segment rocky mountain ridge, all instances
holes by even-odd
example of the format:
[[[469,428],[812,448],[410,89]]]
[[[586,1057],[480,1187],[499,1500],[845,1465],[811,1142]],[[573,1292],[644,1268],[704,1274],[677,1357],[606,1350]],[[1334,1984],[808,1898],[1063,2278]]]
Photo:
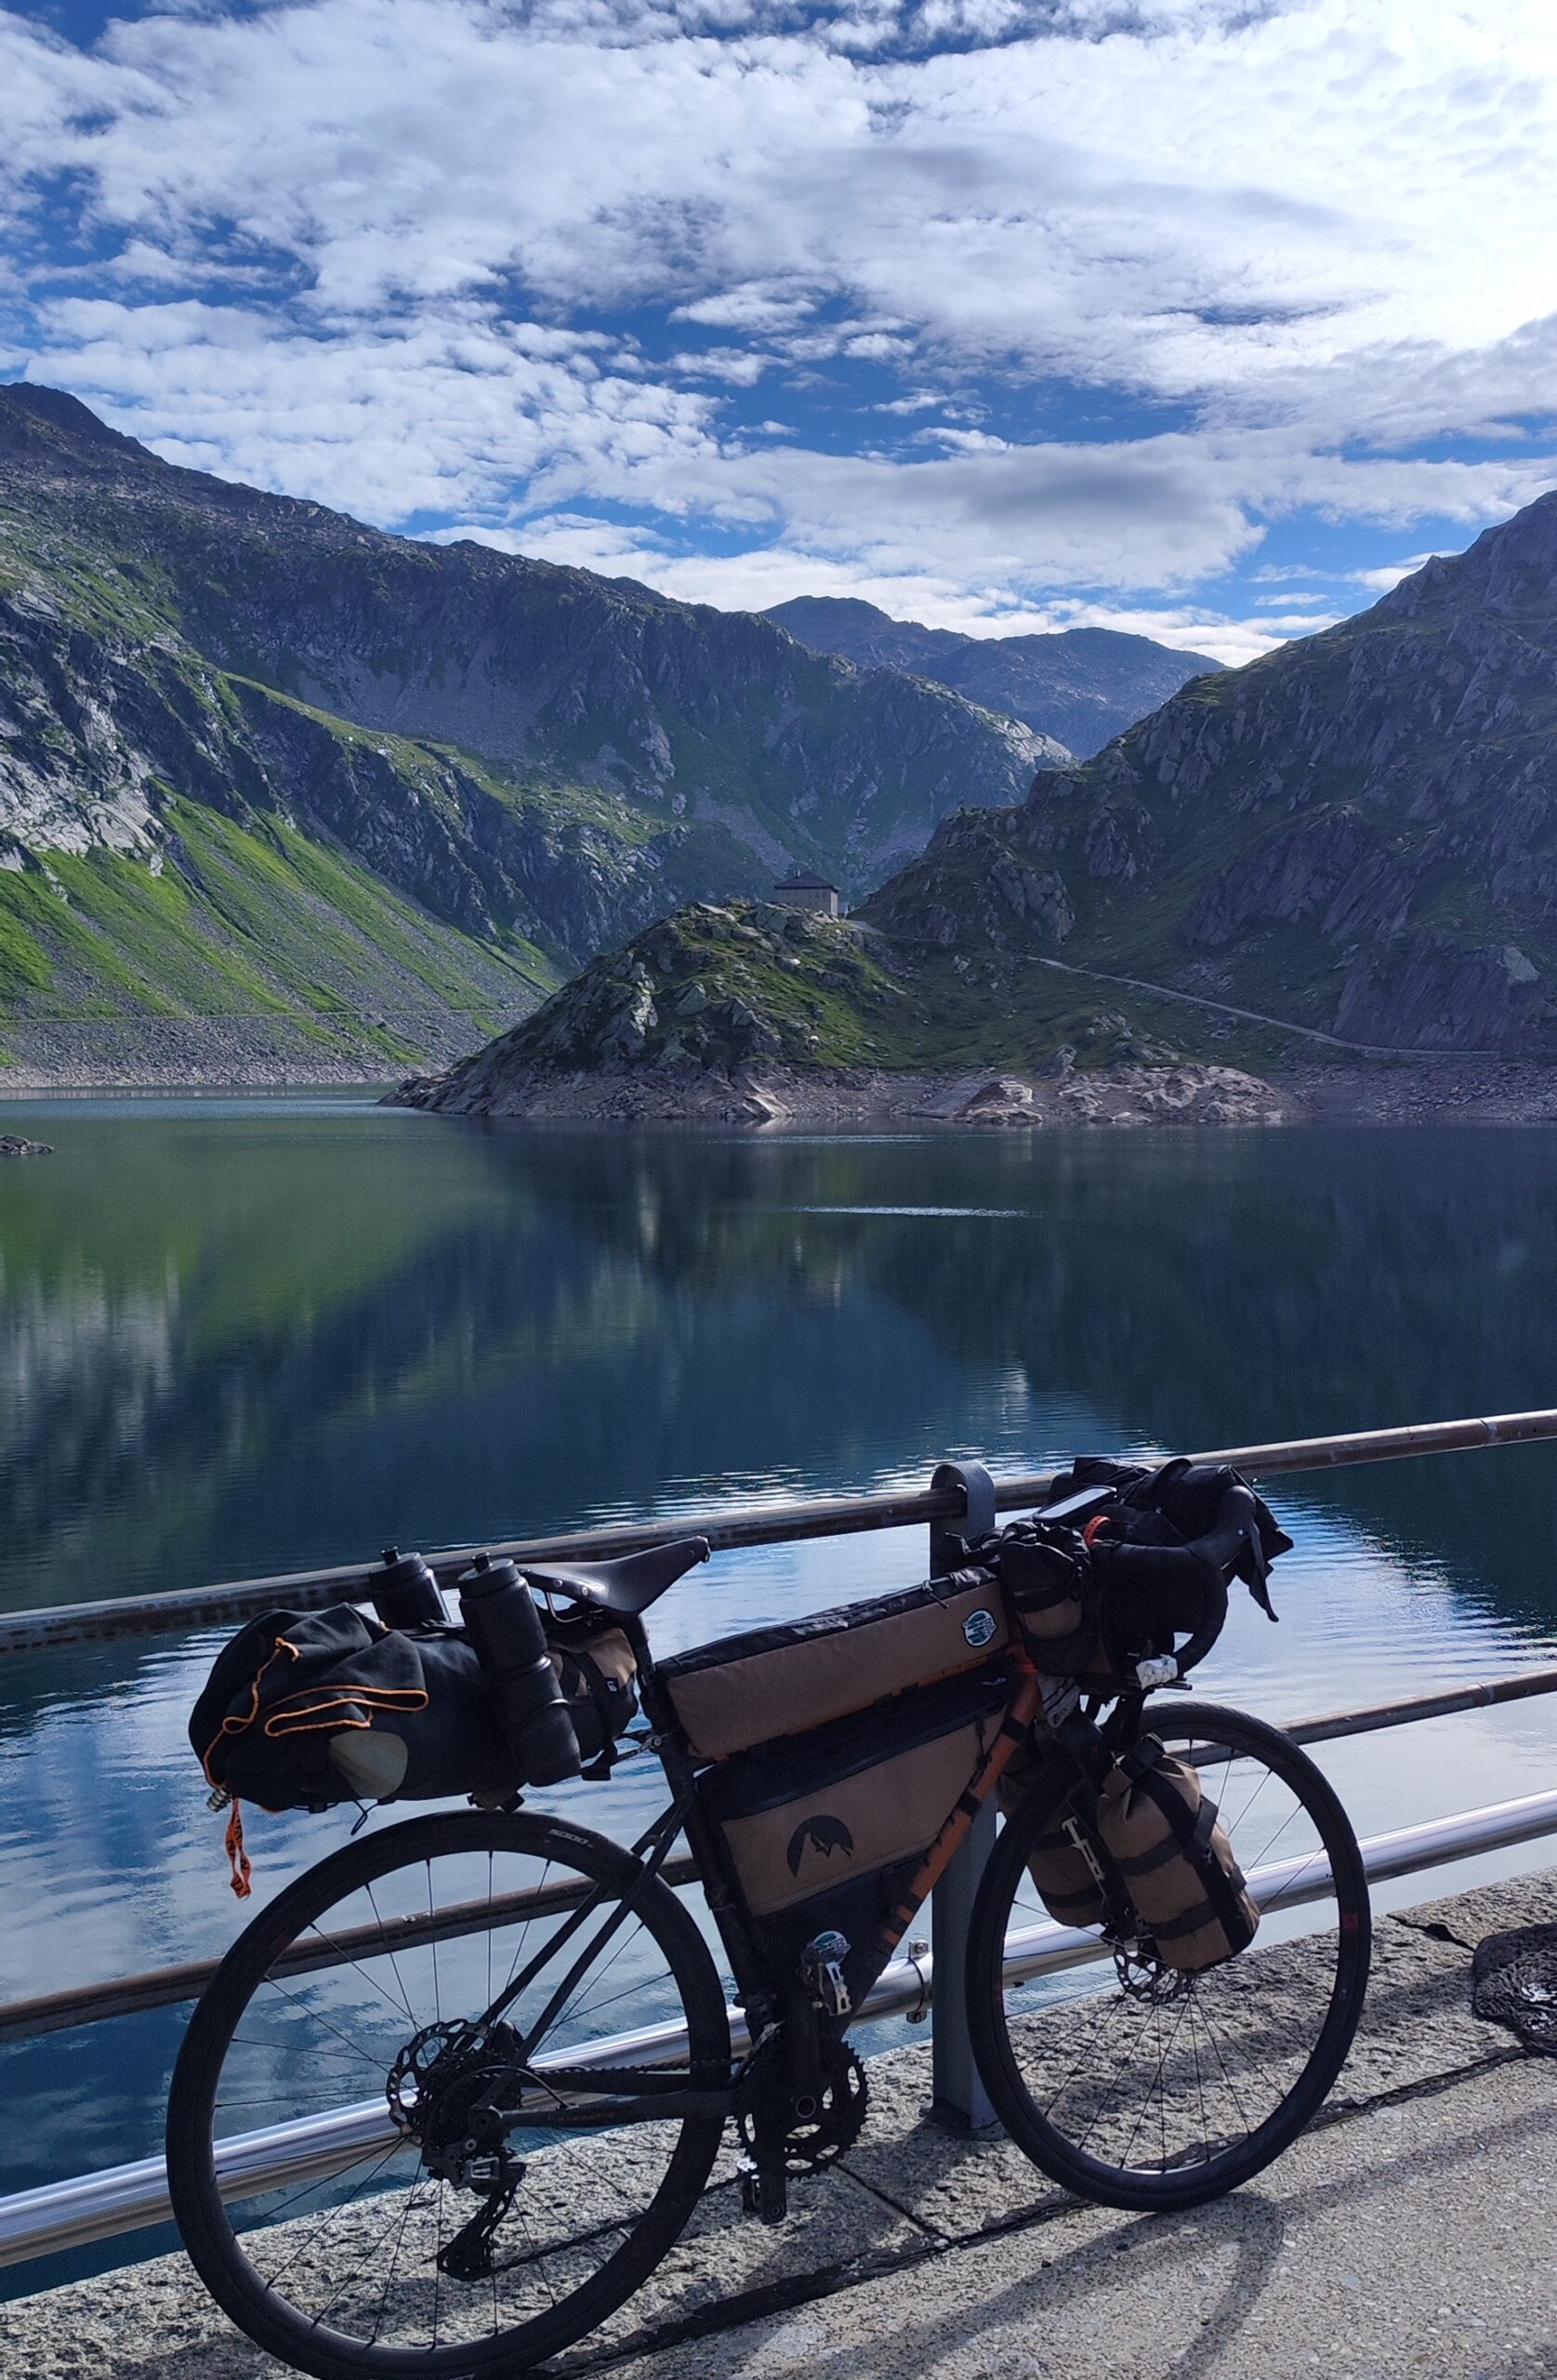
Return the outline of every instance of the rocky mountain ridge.
[[[766,615],[814,649],[844,657],[863,667],[893,668],[945,685],[968,698],[1055,737],[1079,756],[1088,758],[1198,675],[1217,671],[1223,666],[1209,656],[1166,646],[1146,637],[1093,628],[983,639],[896,619],[864,601],[841,598],[798,598],[772,608]]]
[[[528,1007],[574,964],[689,897],[753,892],[798,862],[858,891],[912,851],[957,800],[1012,800],[1056,747],[940,690],[814,655],[767,621],[678,604],[636,585],[508,557],[469,542],[444,548],[384,535],[327,509],[168,466],[61,392],[18,383],[0,389],[0,992],[16,1048],[38,1028],[148,1016],[265,1018],[339,1065],[445,1054]]]
[[[1557,492],[1480,536],[1463,555],[1433,559],[1363,615],[1234,670],[1194,681],[1084,767],[1036,779],[1026,802],[1008,812],[961,811],[864,912],[886,932],[971,955],[998,973],[1044,954],[1241,1005],[1371,1048],[1471,1050],[1557,1057]]]

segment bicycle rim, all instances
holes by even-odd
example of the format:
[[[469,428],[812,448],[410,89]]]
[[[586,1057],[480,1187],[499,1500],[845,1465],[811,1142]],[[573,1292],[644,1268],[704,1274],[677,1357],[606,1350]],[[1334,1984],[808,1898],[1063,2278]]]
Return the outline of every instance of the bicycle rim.
[[[597,2046],[614,2035],[684,2026],[687,2037],[669,2071],[716,2090],[729,2075],[729,2037],[722,1990],[696,1927],[672,1894],[604,1839],[537,1817],[475,1814],[426,1817],[351,1844],[294,1884],[239,1937],[195,2013],[175,2075],[168,2117],[169,2190],[189,2253],[214,2296],[259,2346],[321,2380],[521,2372],[591,2330],[633,2294],[679,2235],[707,2180],[723,2127],[716,2115],[616,2124],[586,2083],[614,2088]],[[488,2199],[429,2170],[428,2149],[395,2122],[389,2093],[398,2059],[401,2110],[416,2091],[403,2074],[408,2044],[438,2044],[429,2029],[476,2018],[515,1977],[528,1978],[506,2020],[524,2037],[555,2002],[543,2033],[526,2046],[527,2108],[590,2107],[602,2120],[578,2131],[508,2126],[503,2144],[521,2167],[513,2196],[490,2233],[490,2270],[459,2274],[441,2259]],[[546,2062],[585,2071],[587,2082],[547,2083]],[[630,2056],[658,2069],[666,2045],[649,2041]],[[493,2094],[472,2080],[472,2104]]]
[[[1013,1980],[1006,1970],[1010,1954],[1036,1956],[1054,1924],[1026,1868],[1033,1842],[1059,1820],[1063,1788],[1042,1776],[1003,1830],[984,1879],[970,1936],[969,1999],[975,2053],[991,2099],[1011,2136],[1049,2175],[1084,2197],[1141,2210],[1194,2204],[1238,2186],[1276,2157],[1313,2117],[1339,2072],[1361,2014],[1371,1945],[1366,1878],[1352,1831],[1331,1787],[1312,1762],[1277,1729],[1215,1705],[1154,1707],[1149,1724],[1176,1759],[1194,1761],[1261,1911],[1252,1947],[1197,1975],[1120,1969],[1100,1926],[1084,1928],[1068,1970]]]

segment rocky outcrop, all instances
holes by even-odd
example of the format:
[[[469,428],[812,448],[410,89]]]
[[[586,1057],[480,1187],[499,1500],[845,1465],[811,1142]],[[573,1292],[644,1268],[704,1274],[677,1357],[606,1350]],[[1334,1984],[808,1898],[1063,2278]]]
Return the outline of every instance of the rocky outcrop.
[[[764,904],[692,906],[640,934],[620,953],[594,962],[526,1022],[440,1076],[414,1078],[400,1086],[390,1103],[465,1115],[578,1120],[777,1123],[903,1117],[985,1129],[1031,1130],[1049,1122],[1072,1124],[1260,1123],[1284,1120],[1286,1106],[1265,1082],[1226,1065],[1195,1064],[1133,1027],[1123,1012],[1092,1012],[1038,1061],[974,1074],[936,1064],[933,1053],[948,1029],[947,990],[897,972],[892,947],[856,926]],[[1019,1038],[1001,1010],[955,976],[952,999],[995,1045]]]
[[[1315,919],[1324,936],[1338,943],[1386,936],[1403,925],[1408,906],[1408,885],[1377,838],[1352,808],[1343,808],[1279,830],[1249,848],[1204,885],[1180,932],[1185,945],[1221,947],[1237,941],[1252,924]]]
[[[1471,1048],[1511,1054],[1548,1043],[1555,1018],[1550,988],[1524,953],[1511,945],[1465,951],[1442,935],[1403,934],[1357,959],[1348,974],[1337,1015],[1337,1034],[1354,1042],[1390,1047],[1453,1050]]]
[[[1051,633],[978,638],[896,619],[858,599],[799,598],[774,607],[767,615],[804,643],[867,668],[903,670],[946,686],[987,708],[1022,721],[1075,754],[1089,755],[1165,701],[1191,678],[1222,667],[1209,656],[1172,649],[1143,637],[1092,628]]]
[[[538,1071],[564,1075],[654,1071],[684,1087],[701,1075],[729,1079],[759,1061],[804,1065],[847,1062],[865,1055],[870,1016],[903,995],[849,924],[766,903],[735,906],[695,905],[653,926],[621,951],[594,961],[530,1018],[440,1078],[406,1086],[406,1103],[468,1114],[508,1113],[513,1083]]]
[[[1371,1046],[1557,1053],[1557,494],[1481,537],[1464,555],[1431,562],[1361,617],[1221,676],[1194,681],[1089,764],[1036,778],[1028,801],[1012,811],[955,813],[864,912],[893,933],[1010,964],[1063,945],[1066,962],[1215,998]],[[1042,904],[1013,902],[1012,887],[1042,882]]]

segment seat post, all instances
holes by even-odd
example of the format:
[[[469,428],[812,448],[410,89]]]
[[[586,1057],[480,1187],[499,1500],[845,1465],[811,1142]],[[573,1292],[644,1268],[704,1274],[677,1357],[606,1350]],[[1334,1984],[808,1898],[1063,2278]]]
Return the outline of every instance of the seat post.
[[[971,1913],[981,1878],[995,1844],[996,1812],[993,1797],[982,1806],[966,1838],[935,1888],[930,1901],[934,1958],[932,1980],[932,2105],[936,2119],[957,2130],[980,2135],[999,2131],[998,2122],[975,2067],[968,2026],[965,1971]],[[961,1465],[947,1461],[937,1465],[930,1482],[932,1491],[962,1489],[965,1512],[957,1518],[930,1524],[930,1577],[943,1576],[967,1561],[969,1546],[993,1532],[996,1516],[994,1483],[985,1466],[973,1461]]]

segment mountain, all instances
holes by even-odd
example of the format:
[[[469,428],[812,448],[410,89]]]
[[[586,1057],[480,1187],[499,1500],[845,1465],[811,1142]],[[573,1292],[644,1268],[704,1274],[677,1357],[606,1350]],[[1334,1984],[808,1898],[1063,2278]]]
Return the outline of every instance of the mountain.
[[[531,1017],[441,1075],[403,1082],[386,1103],[468,1115],[750,1122],[930,1116],[989,1124],[1277,1121],[1281,1104],[1266,1083],[1227,1064],[1233,1034],[1197,1010],[1135,994],[1101,1007],[1095,990],[1050,970],[1030,970],[1013,994],[1000,993],[960,955],[889,938],[851,919],[833,919],[766,903],[693,904],[591,963]],[[1184,1043],[1202,1050],[1208,1064],[1187,1057]]]
[[[1223,668],[1209,656],[1171,649],[1145,637],[1096,628],[982,639],[899,620],[857,599],[798,598],[772,609],[765,615],[817,651],[843,657],[864,668],[898,669],[943,684],[978,704],[1023,721],[1087,757],[1094,754],[1118,734],[1168,699],[1191,678]]]
[[[1366,614],[1231,672],[1195,681],[1084,767],[1036,780],[1027,801],[1010,812],[962,811],[938,829],[926,853],[881,890],[864,913],[888,932],[973,956],[996,972],[1035,955],[1206,996],[1373,1048],[1471,1050],[1557,1057],[1557,492],[1551,492],[1452,558],[1434,558]]]
[[[858,892],[915,851],[956,802],[1015,800],[1054,746],[940,689],[813,654],[767,620],[673,602],[640,586],[501,554],[468,541],[443,547],[385,535],[329,510],[167,465],[62,392],[19,383],[0,389],[0,992],[6,1043],[23,1066],[188,1065],[190,1051],[261,1049],[276,1065],[388,1071],[409,1059],[448,1057],[531,1006],[570,969],[686,898],[752,892],[798,862]]]

